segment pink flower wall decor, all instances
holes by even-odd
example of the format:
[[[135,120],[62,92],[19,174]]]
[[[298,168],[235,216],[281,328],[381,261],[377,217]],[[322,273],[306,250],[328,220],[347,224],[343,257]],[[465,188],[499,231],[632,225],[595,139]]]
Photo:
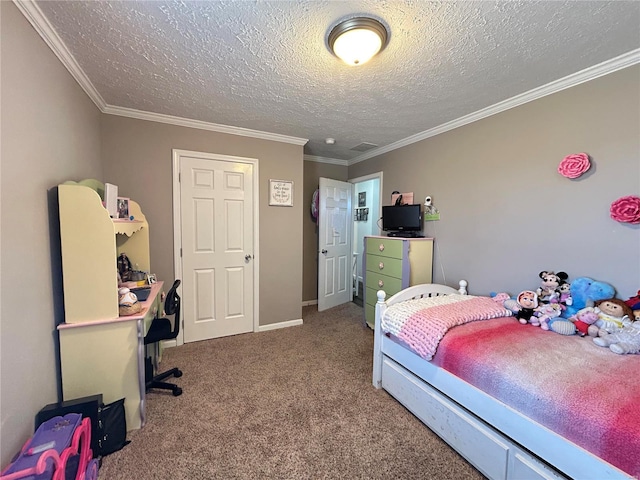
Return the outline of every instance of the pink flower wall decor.
[[[618,222],[636,224],[640,224],[640,197],[636,196],[626,196],[618,199],[613,202],[610,207],[610,217]]]
[[[558,173],[567,178],[574,179],[579,177],[590,168],[590,160],[588,154],[584,153],[575,154],[569,155],[563,158],[558,167]]]

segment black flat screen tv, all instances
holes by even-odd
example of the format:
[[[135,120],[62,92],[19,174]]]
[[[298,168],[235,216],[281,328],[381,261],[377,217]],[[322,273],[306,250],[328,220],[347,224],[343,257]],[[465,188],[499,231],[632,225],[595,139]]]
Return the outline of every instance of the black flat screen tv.
[[[422,230],[421,215],[421,204],[410,204],[412,205],[382,206],[382,230],[392,232],[413,232]]]

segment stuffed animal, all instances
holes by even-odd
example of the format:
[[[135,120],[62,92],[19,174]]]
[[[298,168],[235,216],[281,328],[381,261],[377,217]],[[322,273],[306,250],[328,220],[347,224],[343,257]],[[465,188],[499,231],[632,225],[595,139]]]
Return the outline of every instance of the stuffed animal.
[[[535,309],[534,315],[538,318],[539,326],[544,330],[549,330],[549,321],[560,316],[562,312],[561,306],[557,301],[553,303],[541,304]]]
[[[497,303],[502,306],[504,306],[505,301],[510,299],[510,295],[508,293],[504,292],[494,293],[496,292],[491,292],[490,297]]]
[[[609,347],[610,350],[617,354],[636,354],[640,353],[640,321],[626,321],[624,327],[616,333],[609,334],[605,334],[599,337],[593,338],[595,344],[602,347]]]
[[[568,279],[568,274],[564,272],[555,273],[552,271],[542,271],[538,274],[541,279],[541,284],[536,291],[539,303],[550,303],[554,300],[558,300],[560,296],[559,287],[562,283]]]
[[[638,290],[637,295],[626,300],[625,303],[634,310],[636,310],[640,309],[640,290]]]
[[[123,287],[118,290],[119,298],[119,315],[124,316],[133,315],[138,313],[143,309],[135,294],[131,292],[129,288]]]
[[[515,314],[519,312],[520,308],[516,298],[508,298],[510,299],[506,299],[503,303],[504,308],[505,308]]]
[[[595,301],[611,298],[615,297],[615,291],[614,287],[607,283],[594,280],[588,277],[579,277],[571,282],[570,291],[572,301],[572,305],[567,305],[561,316],[566,319],[574,316],[577,312],[586,307],[593,306]]]
[[[588,328],[598,320],[598,315],[592,307],[587,307],[576,314],[576,316],[570,319],[573,323],[577,332],[580,336],[584,336],[588,335]]]
[[[490,296],[494,301],[508,310],[515,314],[520,311],[520,306],[519,306],[516,298],[512,297],[506,292],[491,292]]]
[[[575,317],[578,312],[588,306],[593,306],[595,301],[601,300],[614,297],[615,289],[608,283],[596,281],[588,277],[579,277],[572,281],[570,285],[571,305],[567,304],[560,317],[549,320],[548,325],[550,330],[563,335],[574,335],[576,332]]]
[[[518,307],[518,311],[514,313],[517,320],[522,324],[530,323],[535,326],[539,326],[540,324],[538,319],[534,314],[535,310],[538,306],[538,298],[536,292],[528,290],[519,293],[516,299]]]
[[[588,334],[593,337],[601,336],[607,334],[611,334],[616,332],[623,328],[625,322],[628,322],[633,315],[631,308],[621,299],[611,298],[595,302],[595,307],[588,307],[580,312],[583,312],[591,308],[598,318],[588,329]]]
[[[558,291],[560,295],[559,299],[560,303],[563,307],[571,306],[573,302],[571,295],[570,289],[571,285],[569,282],[562,282],[559,287]]]

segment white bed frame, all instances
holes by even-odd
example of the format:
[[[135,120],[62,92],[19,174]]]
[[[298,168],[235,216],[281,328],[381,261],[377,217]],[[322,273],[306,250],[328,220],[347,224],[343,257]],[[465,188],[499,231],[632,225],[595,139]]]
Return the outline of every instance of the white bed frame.
[[[373,385],[388,392],[483,474],[491,479],[527,480],[546,479],[630,479],[634,478],[620,470],[443,369],[421,358],[384,335],[380,327],[381,319],[388,305],[420,297],[466,293],[467,281],[461,280],[459,290],[443,285],[429,284],[413,286],[399,292],[385,301],[385,291],[378,291],[375,318],[373,369]],[[638,452],[628,452],[634,456]]]

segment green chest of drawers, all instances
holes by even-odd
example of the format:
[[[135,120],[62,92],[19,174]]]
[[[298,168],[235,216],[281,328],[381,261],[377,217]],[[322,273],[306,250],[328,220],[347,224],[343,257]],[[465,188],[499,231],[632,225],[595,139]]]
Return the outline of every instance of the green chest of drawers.
[[[376,294],[378,290],[384,290],[388,297],[403,289],[413,285],[432,282],[433,238],[394,238],[378,236],[367,236],[364,240],[364,273],[365,317],[366,323],[374,329],[375,317],[375,306],[377,299]]]

